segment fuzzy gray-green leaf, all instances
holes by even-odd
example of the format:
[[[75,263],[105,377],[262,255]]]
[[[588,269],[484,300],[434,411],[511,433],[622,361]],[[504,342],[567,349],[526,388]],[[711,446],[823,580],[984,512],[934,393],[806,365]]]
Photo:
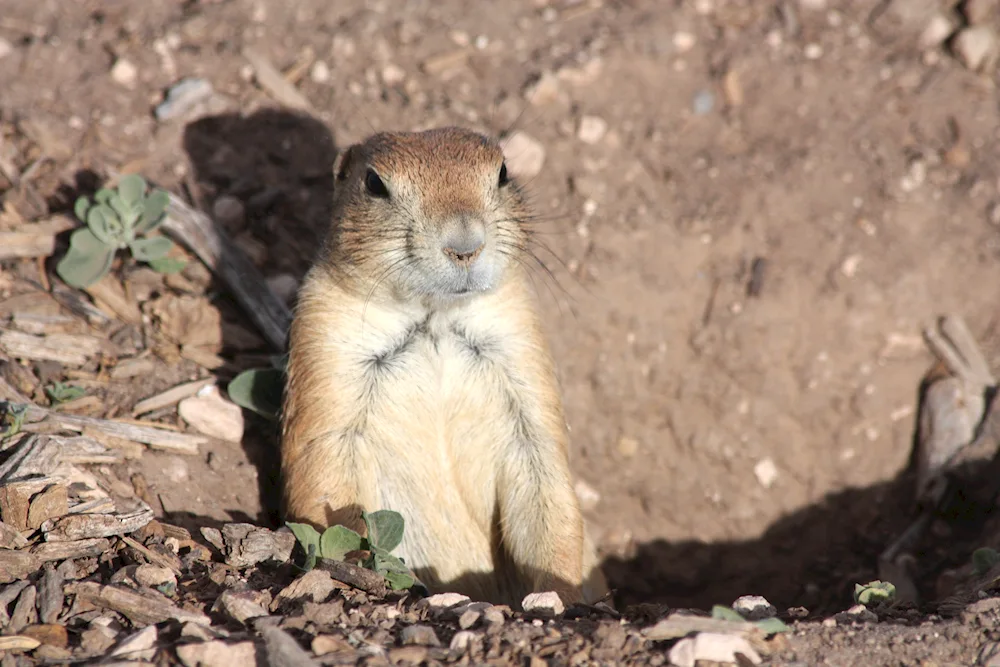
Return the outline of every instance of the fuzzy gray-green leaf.
[[[284,377],[283,371],[276,369],[250,369],[239,374],[227,385],[227,392],[231,400],[240,406],[250,410],[268,419],[273,420],[277,418],[281,405]]]
[[[789,626],[779,619],[777,618],[761,619],[754,623],[765,635],[769,635],[778,633],[787,632],[790,630]]]
[[[132,207],[137,207],[142,201],[146,188],[146,182],[142,177],[136,174],[131,174],[123,176],[119,181],[118,192],[122,200],[128,205]]]
[[[87,212],[90,208],[91,204],[88,198],[83,195],[76,200],[74,207],[74,213],[80,221],[86,223],[87,219]]]
[[[166,257],[161,259],[155,260],[148,262],[149,266],[158,273],[165,274],[173,274],[178,273],[184,269],[187,265],[186,261],[182,259],[171,257]]]
[[[144,199],[142,206],[143,211],[140,219],[136,226],[137,233],[142,234],[147,233],[155,229],[161,224],[165,217],[164,213],[169,202],[169,196],[164,190],[156,190]]]
[[[342,525],[335,525],[326,529],[320,538],[319,547],[319,556],[323,558],[341,561],[348,552],[360,550],[362,539],[358,533]]]
[[[95,193],[94,197],[94,201],[98,203],[106,204],[113,193],[112,189],[105,188],[101,188]]]
[[[408,573],[388,572],[390,573],[383,574],[383,576],[389,584],[392,589],[397,591],[402,590],[406,590],[412,587],[415,582],[414,578]]]
[[[97,282],[110,270],[114,257],[114,249],[105,244],[95,236],[89,227],[77,229],[71,236],[69,248],[66,254],[58,264],[55,270],[61,279],[69,285],[78,288],[85,288]]]
[[[105,244],[115,249],[122,247],[127,243],[124,228],[116,213],[107,204],[101,203],[89,209],[87,221],[88,226],[96,237]]]
[[[310,544],[317,548],[317,554],[320,539],[320,535],[316,529],[310,524],[286,522],[286,526],[290,529],[306,553],[308,553]]]
[[[147,262],[163,259],[170,251],[173,247],[173,242],[168,238],[161,236],[136,239],[129,244],[130,249],[136,260]]]
[[[390,510],[381,510],[371,513],[362,513],[368,530],[367,539],[372,546],[390,552],[398,546],[402,540],[404,529],[404,519],[400,513]]]

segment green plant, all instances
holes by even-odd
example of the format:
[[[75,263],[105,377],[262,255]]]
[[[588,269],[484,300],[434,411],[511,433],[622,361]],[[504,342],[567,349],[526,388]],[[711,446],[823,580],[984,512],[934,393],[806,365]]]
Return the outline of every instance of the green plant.
[[[895,598],[895,587],[891,582],[873,581],[863,585],[861,584],[855,584],[854,598],[855,602],[867,606],[875,606],[889,602]]]
[[[174,273],[186,266],[184,261],[167,257],[174,243],[164,236],[143,237],[162,223],[169,198],[166,192],[157,189],[147,194],[147,182],[139,175],[128,175],[121,178],[116,190],[103,188],[94,195],[93,202],[84,196],[76,200],[73,213],[86,225],[72,232],[68,251],[56,268],[58,275],[69,285],[83,289],[95,283],[108,273],[118,250],[128,248],[134,259],[148,263],[154,270],[164,273]]]
[[[45,388],[45,392],[54,406],[60,404],[79,398],[85,394],[85,390],[76,386],[66,384],[62,382],[56,382]]]
[[[972,562],[974,571],[976,575],[984,575],[1000,562],[1000,553],[991,548],[984,547],[975,550],[972,555]]]
[[[773,618],[763,619],[751,622],[756,626],[766,635],[789,631],[790,629],[785,623],[777,618]],[[741,614],[732,608],[722,605],[714,605],[711,612],[711,618],[730,621],[747,622]]]
[[[363,537],[355,531],[340,525],[328,527],[321,536],[310,524],[287,523],[306,553],[305,570],[313,569],[317,558],[344,561],[348,554],[358,553],[361,566],[374,571],[383,576],[393,590],[404,590],[414,586],[415,580],[403,560],[389,553],[401,543],[404,530],[404,519],[400,513],[389,510],[381,510],[371,513],[361,512],[367,529],[367,537]]]
[[[227,392],[231,400],[238,405],[254,412],[270,420],[277,420],[281,405],[284,382],[285,366],[287,362],[287,354],[272,358],[272,368],[256,368],[241,372],[227,385]]]
[[[8,401],[0,401],[0,442],[15,435],[21,431],[27,412],[29,406],[26,404],[13,403]]]

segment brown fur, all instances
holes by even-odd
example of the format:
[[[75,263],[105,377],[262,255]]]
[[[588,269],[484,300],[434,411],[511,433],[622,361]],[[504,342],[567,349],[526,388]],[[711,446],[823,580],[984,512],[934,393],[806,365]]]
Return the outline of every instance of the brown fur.
[[[568,601],[593,600],[606,592],[572,486],[567,454],[568,438],[555,371],[524,272],[526,206],[516,183],[499,184],[503,155],[497,143],[471,131],[449,128],[419,133],[380,134],[346,150],[337,161],[333,224],[326,244],[303,284],[291,333],[282,443],[283,502],[286,518],[322,526],[342,524],[363,532],[360,510],[393,509],[403,514],[407,528],[399,552],[431,591],[453,590],[481,599],[517,605],[526,593],[555,589]],[[457,264],[443,245],[481,233],[485,240],[466,265]],[[388,197],[375,196],[365,188],[369,168],[379,176],[389,191]]]

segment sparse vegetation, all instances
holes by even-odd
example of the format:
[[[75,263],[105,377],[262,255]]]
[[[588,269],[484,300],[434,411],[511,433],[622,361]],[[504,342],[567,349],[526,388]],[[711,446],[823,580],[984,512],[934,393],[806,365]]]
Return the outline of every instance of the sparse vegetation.
[[[184,268],[185,262],[168,256],[174,245],[171,240],[163,236],[147,236],[162,223],[169,198],[166,192],[158,189],[148,193],[145,179],[137,175],[128,175],[121,178],[116,190],[104,188],[97,191],[92,201],[86,197],[80,197],[75,204],[74,213],[86,225],[72,232],[68,251],[55,270],[68,285],[82,289],[94,284],[109,272],[118,250],[128,248],[135,260],[145,262],[153,269],[162,273],[174,273]]]
[[[81,397],[87,392],[81,387],[58,381],[45,388],[45,392],[53,405],[57,405],[71,401]]]
[[[854,599],[856,603],[864,605],[868,607],[878,606],[892,601],[895,597],[896,588],[891,582],[884,582],[875,580],[866,584],[855,584]]]
[[[287,523],[306,553],[305,570],[313,569],[318,558],[351,562],[376,572],[384,577],[393,590],[405,590],[414,585],[415,579],[402,559],[390,554],[402,541],[405,523],[401,513],[389,510],[381,510],[370,513],[361,512],[367,529],[367,537],[363,537],[355,531],[340,525],[329,527],[321,534],[309,524]]]

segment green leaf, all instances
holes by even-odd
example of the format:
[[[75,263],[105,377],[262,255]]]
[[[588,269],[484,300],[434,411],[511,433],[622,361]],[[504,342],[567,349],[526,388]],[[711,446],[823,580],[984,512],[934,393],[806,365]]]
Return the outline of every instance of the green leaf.
[[[319,557],[341,561],[348,552],[360,550],[362,539],[358,533],[342,525],[335,525],[326,529],[320,538],[319,547]]]
[[[972,555],[972,560],[974,571],[976,575],[981,575],[985,574],[1000,562],[1000,553],[991,548],[979,548],[974,551]]]
[[[145,198],[142,204],[142,215],[136,227],[137,234],[145,234],[157,228],[163,221],[166,208],[169,202],[169,196],[164,190],[156,190]]]
[[[280,411],[284,381],[284,372],[276,369],[250,369],[239,374],[227,385],[227,392],[231,400],[240,406],[250,410],[268,419],[275,420]]]
[[[377,547],[371,547],[371,551],[372,555],[370,560],[371,564],[370,568],[381,574],[385,574],[390,572],[403,573],[409,573],[409,569],[401,559]]]
[[[81,387],[69,385],[62,382],[55,382],[50,386],[45,388],[45,392],[52,402],[56,405],[70,401],[85,395],[85,390]]]
[[[112,208],[106,204],[101,203],[89,209],[87,221],[88,226],[95,236],[103,243],[114,248],[124,247],[127,242],[124,226]]]
[[[128,244],[134,258],[140,261],[149,262],[165,258],[172,248],[174,244],[169,238],[161,236],[137,239]]]
[[[89,286],[100,280],[110,270],[114,257],[114,249],[100,241],[89,228],[80,228],[73,232],[70,238],[70,244],[67,253],[57,265],[56,270],[61,279],[69,285],[81,289]]]
[[[864,585],[860,584],[856,584],[854,594],[855,602],[867,606],[875,605],[889,601],[895,597],[895,587],[891,582],[874,581]]]
[[[94,197],[94,201],[100,204],[106,204],[113,193],[112,189],[105,188],[101,188],[95,193]]]
[[[415,582],[414,578],[408,573],[391,572],[383,575],[393,590],[406,590],[412,587]]]
[[[309,524],[286,522],[286,526],[291,530],[307,555],[307,558],[310,552],[311,547],[314,555],[313,558],[315,561],[315,555],[318,551],[320,536],[318,532],[313,526]]]
[[[390,510],[381,510],[371,513],[361,512],[367,528],[367,539],[372,546],[390,552],[398,546],[402,540],[404,529],[404,519],[400,513]]]
[[[91,205],[89,198],[82,196],[76,200],[74,207],[74,213],[80,221],[86,223],[87,217],[87,212]]]
[[[712,618],[717,619],[735,621],[745,621],[742,615],[738,612],[731,608],[723,605],[714,605],[711,611]]]
[[[310,571],[315,567],[317,559],[317,546],[314,544],[309,544],[306,550],[306,559],[303,568],[306,572]]]
[[[129,220],[134,218],[134,214],[131,206],[124,201],[117,193],[112,193],[106,203],[117,215],[125,228],[129,227]]]
[[[124,175],[119,181],[118,192],[122,200],[131,207],[136,207],[142,202],[146,187],[146,182],[140,175],[134,174]]]
[[[148,263],[151,268],[161,274],[173,274],[178,273],[184,269],[187,265],[186,261],[182,259],[170,257],[166,257],[161,259],[148,261]]]
[[[778,618],[770,618],[761,620],[755,622],[755,625],[763,631],[765,635],[768,635],[790,631],[790,627]]]

